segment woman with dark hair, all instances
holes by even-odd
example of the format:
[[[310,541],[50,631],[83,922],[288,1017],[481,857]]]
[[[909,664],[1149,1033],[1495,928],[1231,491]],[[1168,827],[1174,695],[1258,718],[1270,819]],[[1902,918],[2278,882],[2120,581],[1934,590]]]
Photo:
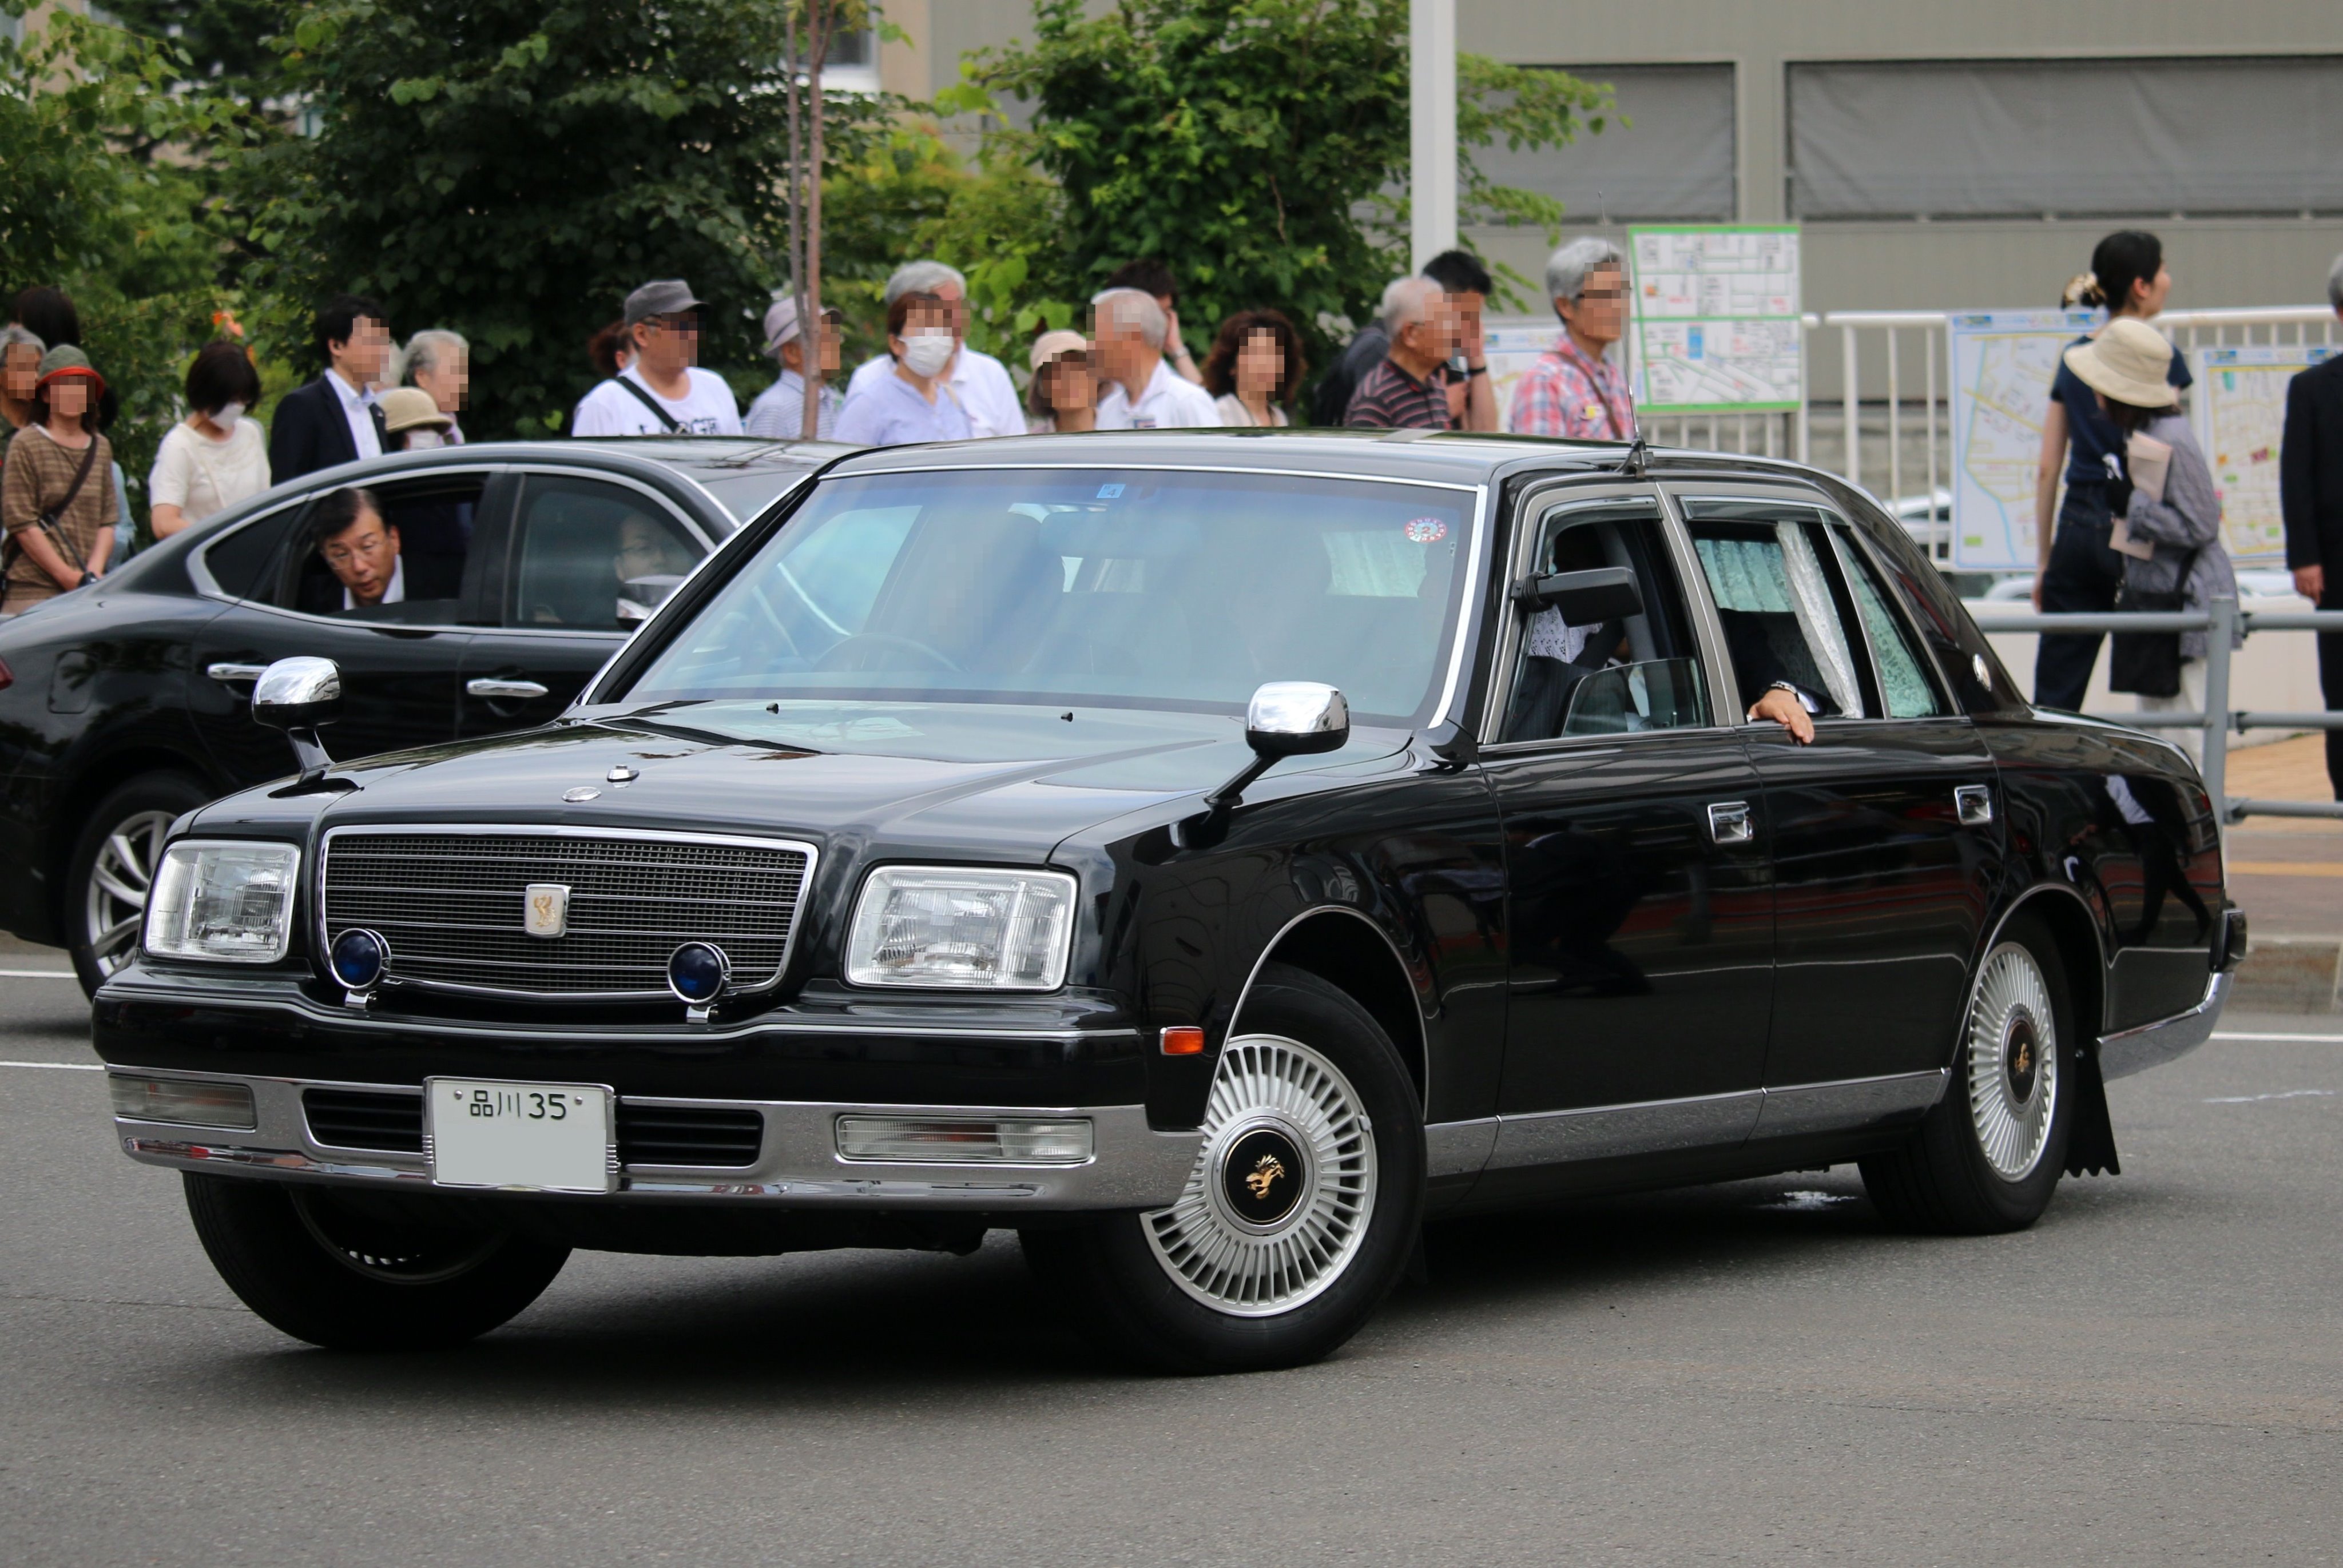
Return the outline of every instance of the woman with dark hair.
[[[1222,424],[1232,427],[1287,427],[1291,422],[1284,405],[1291,402],[1306,369],[1300,336],[1289,319],[1274,309],[1256,309],[1237,313],[1222,323],[1202,370],[1202,385],[1213,395]]]
[[[2107,508],[2123,529],[2122,583],[2127,608],[2202,613],[2215,598],[2236,598],[2236,578],[2219,538],[2223,509],[2212,474],[2168,379],[2170,347],[2152,326],[2128,317],[2112,320],[2094,339],[2067,349],[2062,366],[2088,393],[2116,435],[2103,487]],[[2207,631],[2197,630],[2177,634],[2129,634],[2144,645],[2163,644],[2163,658],[2126,658],[2126,637],[2118,636],[2115,686],[2136,692],[2140,711],[2203,711]],[[2175,737],[2196,757],[2198,743],[2194,731]],[[2177,638],[2177,668],[2168,639]]]
[[[836,440],[864,447],[970,439],[970,423],[946,376],[958,346],[950,305],[934,292],[912,291],[901,295],[888,307],[888,347],[894,362],[892,372],[850,389],[834,431]]]
[[[261,400],[262,387],[258,374],[243,346],[225,340],[209,344],[194,357],[186,380],[186,417],[164,436],[151,471],[148,492],[152,529],[156,539],[165,538],[269,487],[270,473],[265,435],[258,422],[245,416]]]
[[[2055,375],[2044,426],[2036,487],[2037,577],[2033,597],[2036,608],[2049,613],[2110,613],[2123,578],[2122,559],[2109,546],[2108,458],[2122,452],[2123,435],[2100,407],[2097,395],[2064,363]],[[2091,274],[2074,293],[2080,305],[2107,307],[2110,325],[2127,318],[2146,322],[2161,313],[2173,284],[2157,236],[2139,231],[2120,231],[2104,237],[2093,252]],[[2079,711],[2099,652],[2099,633],[2044,635],[2038,642],[2034,701],[2044,707]],[[2166,379],[2177,393],[2191,382],[2182,354],[2171,348]],[[2066,489],[2064,505],[2053,513],[2062,473]],[[2071,347],[2083,347],[2108,328],[2102,327]]]

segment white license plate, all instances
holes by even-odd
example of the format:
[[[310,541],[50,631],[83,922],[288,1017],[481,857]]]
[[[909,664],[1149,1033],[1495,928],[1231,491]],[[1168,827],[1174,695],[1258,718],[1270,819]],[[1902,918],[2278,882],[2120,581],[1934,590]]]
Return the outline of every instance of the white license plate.
[[[615,1190],[613,1092],[608,1086],[435,1078],[426,1080],[426,1129],[432,1181],[439,1185],[566,1192],[606,1192]]]

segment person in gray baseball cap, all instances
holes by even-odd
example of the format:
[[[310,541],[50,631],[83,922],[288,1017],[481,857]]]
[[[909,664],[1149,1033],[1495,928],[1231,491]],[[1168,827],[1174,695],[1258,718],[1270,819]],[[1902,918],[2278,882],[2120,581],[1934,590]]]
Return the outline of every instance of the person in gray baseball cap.
[[[817,388],[817,437],[830,439],[844,398],[827,382],[840,367],[842,341],[840,313],[832,308],[822,311],[820,329],[813,337],[819,350],[808,357],[806,335],[799,330],[797,299],[784,297],[769,307],[764,320],[765,349],[778,359],[780,367],[777,380],[752,402],[745,422],[748,435],[785,439],[801,439],[803,403],[810,363],[810,378]]]
[[[658,435],[739,435],[743,433],[737,401],[721,377],[696,366],[702,303],[682,279],[647,282],[627,297],[622,318],[634,352],[631,363],[616,377],[598,386],[578,405],[571,435],[583,437]]]

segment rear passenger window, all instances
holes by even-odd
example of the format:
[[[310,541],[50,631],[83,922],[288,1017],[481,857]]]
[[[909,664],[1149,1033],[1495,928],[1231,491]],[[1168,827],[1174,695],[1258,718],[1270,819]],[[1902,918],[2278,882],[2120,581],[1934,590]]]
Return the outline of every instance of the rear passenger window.
[[[1946,710],[1916,642],[1891,607],[1876,574],[1832,514],[1821,508],[1792,503],[1693,498],[1684,502],[1692,538],[1718,614],[1745,706],[1773,686],[1786,682],[1816,718],[1930,718]]]
[[[628,629],[648,616],[698,563],[702,551],[680,523],[648,496],[628,487],[588,479],[554,478],[529,481],[518,526],[506,620],[508,625],[612,631]]]
[[[1650,498],[1618,498],[1557,508],[1542,518],[1528,576],[1514,588],[1516,649],[1501,740],[1517,742],[1701,727],[1713,723],[1705,680],[1664,545],[1658,504]]]
[[[445,625],[458,622],[469,568],[472,530],[489,476],[464,472],[363,487],[376,504],[395,558],[394,588],[374,605],[353,603],[351,587],[341,578],[317,530],[321,502],[333,491],[317,491],[304,508],[302,521],[276,574],[273,603],[311,614],[414,625]]]

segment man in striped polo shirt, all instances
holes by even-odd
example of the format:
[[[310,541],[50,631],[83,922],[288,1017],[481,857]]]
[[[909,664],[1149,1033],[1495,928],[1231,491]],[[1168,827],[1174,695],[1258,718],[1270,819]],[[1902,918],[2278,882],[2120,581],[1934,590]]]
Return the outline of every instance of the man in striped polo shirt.
[[[1429,277],[1411,276],[1394,281],[1384,292],[1383,316],[1392,338],[1388,356],[1362,377],[1350,401],[1344,421],[1347,427],[1447,430],[1495,428],[1495,409],[1485,363],[1471,363],[1478,350],[1477,333],[1467,333],[1461,303]],[[1462,414],[1452,407],[1451,383],[1462,379],[1465,392]],[[1452,362],[1464,360],[1461,374]]]

